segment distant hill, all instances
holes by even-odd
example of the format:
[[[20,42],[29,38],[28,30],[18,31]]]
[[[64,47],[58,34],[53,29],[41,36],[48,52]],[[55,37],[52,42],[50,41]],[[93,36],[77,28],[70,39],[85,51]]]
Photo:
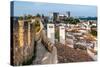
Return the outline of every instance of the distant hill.
[[[79,17],[80,20],[97,20],[97,17]]]

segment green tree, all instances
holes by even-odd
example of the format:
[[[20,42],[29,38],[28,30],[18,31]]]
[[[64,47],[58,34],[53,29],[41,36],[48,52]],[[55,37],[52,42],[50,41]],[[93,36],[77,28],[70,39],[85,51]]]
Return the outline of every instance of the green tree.
[[[19,20],[23,20],[23,17],[21,16],[20,15]]]
[[[66,18],[65,21],[65,23],[74,24],[76,24],[80,22],[79,19],[71,17],[70,18]]]
[[[35,16],[38,17],[40,18],[41,16],[39,13]]]
[[[28,15],[28,19],[31,19],[32,17],[32,15]]]
[[[91,32],[90,32],[93,36],[97,36],[97,31],[95,30],[91,30]]]
[[[97,30],[92,29],[95,28],[97,28],[97,26],[91,26],[91,32],[90,32],[93,36],[97,36]]]

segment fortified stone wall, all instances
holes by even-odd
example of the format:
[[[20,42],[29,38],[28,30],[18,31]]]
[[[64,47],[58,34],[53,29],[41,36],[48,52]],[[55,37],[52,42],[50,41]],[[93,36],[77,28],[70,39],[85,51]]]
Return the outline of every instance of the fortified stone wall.
[[[28,22],[20,21],[16,24],[18,25],[15,25],[15,28],[13,25],[13,64],[16,65],[21,65],[30,63],[32,62],[28,62],[30,59],[31,61],[31,59],[34,55],[34,38],[32,42],[32,39],[33,38],[32,31],[32,24],[30,24],[30,27],[29,29],[28,26],[29,23]]]

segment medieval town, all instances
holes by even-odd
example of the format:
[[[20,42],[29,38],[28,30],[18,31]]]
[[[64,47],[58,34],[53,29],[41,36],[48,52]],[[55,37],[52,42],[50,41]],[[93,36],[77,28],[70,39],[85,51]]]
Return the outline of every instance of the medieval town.
[[[71,15],[71,11],[67,11],[63,13],[55,11],[49,13],[49,16],[44,15],[46,14],[41,14],[37,12],[37,14],[36,15],[26,14],[22,16],[12,17],[11,16],[12,32],[12,36],[11,53],[11,64],[14,65],[29,65],[46,64],[51,64],[66,63],[79,62],[96,61],[97,59],[97,22],[97,17],[75,17]]]

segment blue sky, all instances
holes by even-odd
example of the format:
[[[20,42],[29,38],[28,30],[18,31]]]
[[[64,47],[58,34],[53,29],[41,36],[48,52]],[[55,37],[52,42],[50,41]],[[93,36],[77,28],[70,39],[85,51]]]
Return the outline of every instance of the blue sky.
[[[79,5],[63,4],[47,3],[36,2],[32,2],[18,1],[14,1],[14,16],[20,16],[25,14],[29,14],[36,15],[38,13],[46,15],[52,14],[50,13],[54,12],[58,12],[62,14],[64,14],[68,11],[72,12],[71,13],[71,16],[97,16],[97,7],[95,6]]]

